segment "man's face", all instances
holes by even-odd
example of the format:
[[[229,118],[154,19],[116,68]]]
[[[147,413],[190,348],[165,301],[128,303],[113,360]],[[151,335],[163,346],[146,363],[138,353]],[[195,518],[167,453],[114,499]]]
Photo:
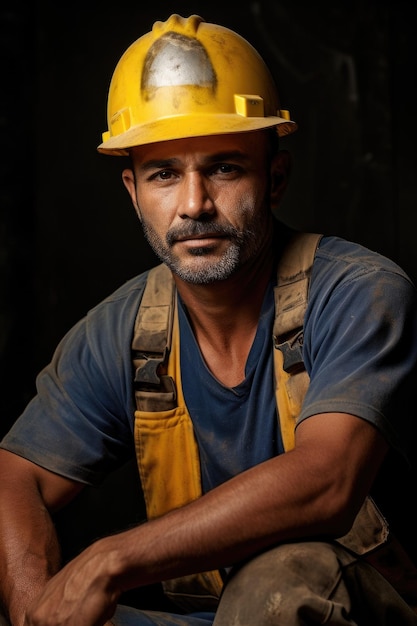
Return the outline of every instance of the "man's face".
[[[270,240],[271,234],[270,196],[271,192],[271,167],[268,161],[266,133],[252,132],[176,140],[137,147],[132,150],[134,174],[131,170],[124,170],[123,178],[142,223],[145,235],[156,254],[181,280],[196,284],[206,284],[226,279],[257,257]]]

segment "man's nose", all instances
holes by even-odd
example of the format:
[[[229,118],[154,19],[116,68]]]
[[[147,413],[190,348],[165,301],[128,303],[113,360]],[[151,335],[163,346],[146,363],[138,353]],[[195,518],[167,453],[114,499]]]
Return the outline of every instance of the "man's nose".
[[[182,196],[179,200],[179,208],[181,217],[186,218],[197,219],[206,214],[211,215],[215,210],[215,206],[210,194],[208,182],[204,175],[198,172],[193,172],[185,174],[181,188],[181,192]]]

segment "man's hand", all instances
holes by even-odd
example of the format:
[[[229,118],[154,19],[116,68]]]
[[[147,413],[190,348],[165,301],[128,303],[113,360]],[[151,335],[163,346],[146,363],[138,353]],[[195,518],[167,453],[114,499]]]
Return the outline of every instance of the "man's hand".
[[[112,588],[112,555],[102,547],[102,542],[98,542],[87,549],[67,565],[48,582],[40,595],[32,604],[26,613],[25,626],[111,626],[110,618],[114,613],[120,592]]]

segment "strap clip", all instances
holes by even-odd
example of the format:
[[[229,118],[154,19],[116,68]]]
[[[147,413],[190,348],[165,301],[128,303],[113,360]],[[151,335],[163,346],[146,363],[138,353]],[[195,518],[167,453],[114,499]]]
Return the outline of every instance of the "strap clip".
[[[297,334],[286,341],[276,345],[275,347],[281,351],[283,355],[283,368],[286,373],[293,373],[304,368],[303,357],[303,328]]]
[[[152,356],[141,353],[136,358],[142,361],[141,365],[136,369],[134,381],[137,385],[141,385],[145,386],[158,387],[161,383],[160,374],[161,376],[161,367],[165,362],[169,351],[165,348],[164,355]]]

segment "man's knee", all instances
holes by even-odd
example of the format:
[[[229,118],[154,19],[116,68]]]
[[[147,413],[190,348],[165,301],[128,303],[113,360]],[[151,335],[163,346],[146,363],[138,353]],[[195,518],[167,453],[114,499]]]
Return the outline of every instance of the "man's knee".
[[[302,542],[291,544],[283,544],[259,555],[234,572],[225,588],[216,617],[215,625],[220,626],[234,624],[243,626],[255,623],[264,626],[283,624],[287,626],[308,623],[324,624],[329,622],[331,615],[333,624],[355,624],[349,619],[350,607],[350,599],[342,579],[342,568],[353,558],[343,551],[339,554],[338,548],[332,544],[321,542]]]

